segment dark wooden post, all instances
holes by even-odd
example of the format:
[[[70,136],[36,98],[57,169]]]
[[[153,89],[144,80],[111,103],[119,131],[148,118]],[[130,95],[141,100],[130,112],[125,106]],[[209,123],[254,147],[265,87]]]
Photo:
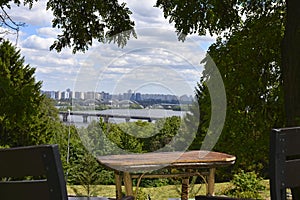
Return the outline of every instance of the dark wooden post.
[[[122,196],[122,177],[120,173],[121,172],[115,171],[115,176],[116,192],[116,198],[117,200],[121,200]]]
[[[189,177],[186,177],[182,179],[182,187],[181,196],[181,200],[188,200],[189,192]]]

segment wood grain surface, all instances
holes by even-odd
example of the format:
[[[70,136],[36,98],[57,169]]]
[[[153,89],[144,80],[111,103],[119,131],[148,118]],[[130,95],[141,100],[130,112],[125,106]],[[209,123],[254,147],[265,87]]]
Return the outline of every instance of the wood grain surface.
[[[210,151],[188,151],[186,152],[161,152],[138,154],[114,155],[104,156],[100,156],[97,158],[100,163],[109,167],[120,167],[124,168],[129,167],[137,168],[138,166],[143,167],[148,167],[161,165],[162,166],[167,166],[169,165],[174,167],[175,165],[182,166],[197,166],[202,167],[200,166],[215,165],[224,165],[228,164],[229,165],[234,163],[236,158],[235,156],[223,153]]]

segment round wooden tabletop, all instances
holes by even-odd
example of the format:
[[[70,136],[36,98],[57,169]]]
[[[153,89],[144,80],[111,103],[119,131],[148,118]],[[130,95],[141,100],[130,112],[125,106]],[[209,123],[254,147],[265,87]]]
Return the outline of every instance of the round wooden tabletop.
[[[234,163],[236,158],[235,156],[223,153],[210,151],[201,151],[197,151],[177,152],[157,152],[138,154],[114,155],[104,156],[100,156],[97,158],[100,163],[116,170],[125,171],[130,170],[144,169],[172,167],[186,167],[184,168],[193,167],[215,167],[223,165],[230,165]]]

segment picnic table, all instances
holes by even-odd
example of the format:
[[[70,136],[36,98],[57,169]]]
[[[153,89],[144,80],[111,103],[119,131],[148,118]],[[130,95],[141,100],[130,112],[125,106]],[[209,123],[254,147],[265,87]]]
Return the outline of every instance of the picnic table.
[[[207,195],[214,195],[215,171],[217,167],[227,166],[234,164],[236,157],[228,154],[218,152],[197,150],[196,151],[178,152],[158,152],[138,154],[112,155],[102,156],[98,156],[97,159],[101,164],[115,171],[116,187],[116,193],[117,199],[121,199],[122,195],[122,179],[124,183],[126,195],[137,195],[133,193],[132,179],[137,178],[138,179],[136,192],[142,178],[163,178],[178,177],[182,178],[182,185],[181,200],[188,200],[189,177],[196,176],[202,176],[206,177],[207,186],[206,191]],[[169,173],[165,173],[167,169]]]

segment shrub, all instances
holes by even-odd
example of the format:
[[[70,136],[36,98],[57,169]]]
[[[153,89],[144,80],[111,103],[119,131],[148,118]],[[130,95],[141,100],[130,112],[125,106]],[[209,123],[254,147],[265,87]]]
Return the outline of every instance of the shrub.
[[[239,198],[246,198],[261,199],[259,192],[266,188],[265,187],[261,182],[263,180],[257,176],[255,172],[244,172],[242,169],[241,172],[237,174],[235,174],[231,182],[233,186],[233,187],[229,189],[224,193],[227,195]]]

